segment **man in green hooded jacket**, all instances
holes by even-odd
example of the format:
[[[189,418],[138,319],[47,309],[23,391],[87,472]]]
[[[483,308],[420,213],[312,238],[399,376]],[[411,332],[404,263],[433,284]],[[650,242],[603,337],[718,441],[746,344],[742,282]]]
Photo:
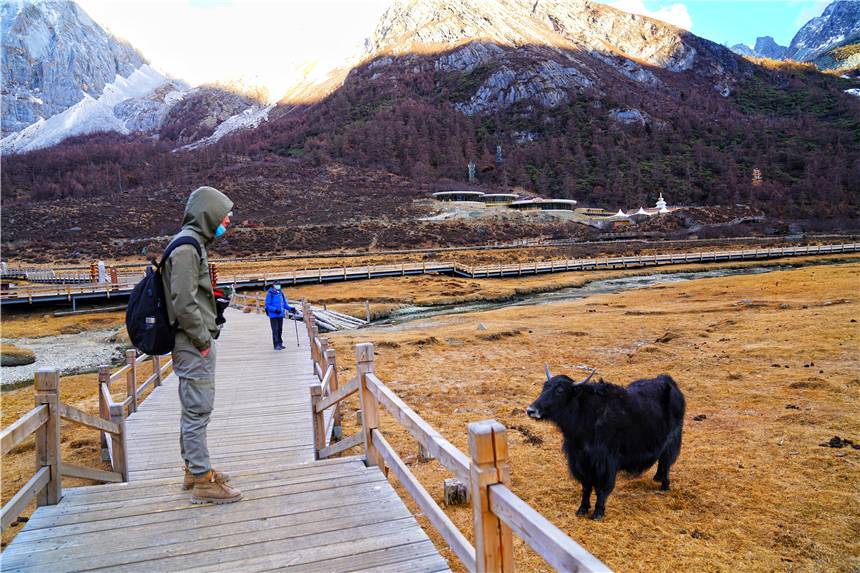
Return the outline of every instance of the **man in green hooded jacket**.
[[[204,186],[197,189],[188,197],[181,231],[173,238],[192,237],[200,244],[200,255],[194,245],[184,244],[174,249],[164,264],[163,277],[169,318],[176,328],[175,346],[172,354],[174,371],[179,379],[179,394],[182,410],[180,425],[180,446],[185,465],[185,478],[182,489],[191,490],[191,503],[231,503],[241,499],[241,492],[227,485],[228,475],[212,470],[209,457],[206,431],[214,404],[216,351],[215,340],[218,335],[216,302],[210,278],[206,248],[229,227],[233,203],[228,197],[216,189]]]

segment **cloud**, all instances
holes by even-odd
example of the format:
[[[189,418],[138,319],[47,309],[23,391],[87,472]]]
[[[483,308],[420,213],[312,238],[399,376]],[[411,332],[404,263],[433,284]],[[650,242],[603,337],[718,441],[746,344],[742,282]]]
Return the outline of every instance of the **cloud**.
[[[613,7],[628,12],[643,15],[663,21],[687,30],[692,30],[693,23],[689,13],[685,4],[681,3],[676,3],[663,5],[654,10],[650,10],[645,4],[645,0],[615,0],[607,4]]]

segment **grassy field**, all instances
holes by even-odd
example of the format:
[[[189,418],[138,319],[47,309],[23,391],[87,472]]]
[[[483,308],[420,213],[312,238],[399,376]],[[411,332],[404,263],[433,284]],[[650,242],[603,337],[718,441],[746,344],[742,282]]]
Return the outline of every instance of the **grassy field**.
[[[493,417],[508,426],[514,491],[616,571],[856,571],[860,564],[859,450],[821,446],[836,435],[860,444],[860,303],[860,263],[702,280],[600,296],[580,301],[436,318],[389,328],[332,335],[345,380],[352,371],[352,345],[368,340],[376,343],[378,375],[461,451],[467,451],[466,424]],[[598,523],[575,517],[580,488],[567,474],[557,429],[526,417],[523,410],[540,392],[545,361],[557,372],[581,377],[592,366],[608,381],[621,384],[666,372],[676,379],[688,399],[683,451],[672,473],[672,492],[661,495],[647,473],[639,477],[621,477],[608,503],[606,520]],[[380,427],[439,503],[442,497],[441,480],[448,475],[436,462],[416,463],[417,446],[386,414]],[[521,570],[550,570],[520,542],[516,555]],[[471,515],[468,507],[447,510],[456,524],[468,533]]]
[[[467,451],[467,423],[493,417],[508,426],[514,491],[616,571],[856,571],[860,566],[860,450],[819,446],[836,436],[860,443],[860,262],[752,275],[698,280],[567,302],[440,317],[401,325],[331,335],[344,381],[353,375],[352,346],[358,342],[375,342],[378,375],[435,428],[463,451]],[[605,521],[597,523],[575,517],[580,487],[568,476],[557,429],[526,417],[523,410],[540,392],[545,361],[557,372],[577,376],[594,366],[605,380],[620,384],[666,372],[679,381],[688,405],[682,454],[672,473],[672,492],[660,495],[649,474],[621,478],[608,502]],[[499,281],[423,277],[309,286],[286,291],[290,295],[362,311],[367,298],[376,305],[446,304],[463,300],[491,300],[641,271],[570,273]],[[450,475],[435,462],[417,463],[417,444],[384,414],[381,429],[436,499],[441,502],[441,481]],[[76,464],[101,468],[96,432],[63,424],[63,459]],[[32,474],[32,439],[3,458],[3,502]],[[96,376],[64,376],[61,387],[63,401],[90,412],[96,412]],[[3,317],[3,336],[58,333],[68,319]],[[33,388],[4,392],[0,400],[4,428],[33,406]],[[549,568],[518,541],[518,570],[548,572]],[[453,522],[469,534],[470,507],[447,508]],[[113,320],[123,315],[67,317],[73,322]],[[345,435],[355,430],[355,416],[346,415]],[[442,542],[422,516],[418,517],[441,548]],[[17,525],[3,535],[4,543],[16,532]],[[456,556],[444,550],[451,564],[457,566]],[[81,481],[63,480],[66,487]]]

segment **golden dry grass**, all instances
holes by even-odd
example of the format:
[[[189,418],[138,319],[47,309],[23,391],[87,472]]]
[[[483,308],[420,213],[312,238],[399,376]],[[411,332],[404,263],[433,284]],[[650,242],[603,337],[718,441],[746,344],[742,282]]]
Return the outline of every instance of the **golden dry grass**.
[[[856,571],[860,565],[860,450],[819,447],[835,434],[860,444],[860,326],[860,264],[810,267],[766,274],[707,279],[595,297],[584,300],[439,318],[396,327],[332,335],[343,381],[353,374],[351,346],[360,341],[376,342],[378,375],[434,427],[465,453],[468,422],[494,417],[508,427],[514,491],[616,571]],[[540,393],[544,360],[558,373],[583,374],[577,366],[594,366],[607,381],[624,384],[664,372],[673,375],[686,395],[687,407],[683,452],[672,472],[672,492],[660,495],[649,473],[639,477],[621,477],[608,503],[606,520],[597,522],[575,517],[580,488],[568,475],[557,429],[527,418],[522,411]],[[436,462],[417,464],[413,458],[418,447],[389,416],[382,416],[381,429],[439,503],[444,472]],[[515,552],[520,570],[542,571],[550,568],[519,541]],[[471,510],[463,506],[447,510],[453,521],[470,536]],[[430,532],[439,547],[444,545],[437,533]],[[445,555],[453,565],[457,559],[446,549]]]
[[[15,312],[15,313],[4,312],[0,326],[0,334],[4,338],[34,338],[64,334],[74,334],[86,331],[108,329],[125,325],[125,311],[109,311],[90,314],[70,315],[56,317],[51,314]]]

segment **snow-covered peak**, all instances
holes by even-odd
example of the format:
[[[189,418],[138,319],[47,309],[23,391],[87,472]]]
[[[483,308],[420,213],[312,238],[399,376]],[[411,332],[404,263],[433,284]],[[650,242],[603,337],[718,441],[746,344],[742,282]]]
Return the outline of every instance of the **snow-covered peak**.
[[[105,86],[102,93],[97,99],[83,92],[82,99],[62,112],[46,119],[42,118],[20,131],[3,138],[0,142],[0,153],[21,153],[54,145],[69,137],[104,131],[111,131],[127,134],[135,130],[130,128],[129,124],[142,121],[136,116],[121,116],[116,113],[118,105],[129,100],[150,96],[160,88],[173,85],[166,77],[149,65],[143,65],[126,77],[116,76],[113,82]],[[175,102],[177,89],[164,90],[160,101],[153,99],[153,106],[148,106],[143,112],[161,114],[171,98]]]
[[[860,0],[836,0],[825,8],[821,16],[812,19],[803,26],[793,38],[789,47],[788,57],[800,61],[810,61],[826,52],[830,49],[853,40],[860,40]]]
[[[100,97],[104,87],[114,81],[117,76],[127,77],[147,62],[142,55],[128,44],[112,36],[91,19],[84,10],[71,1],[27,0],[4,1],[0,2],[0,16],[2,32],[2,57],[3,85],[2,102],[2,136],[18,131],[42,118],[46,119],[65,110],[83,100],[85,94],[94,99]]]

